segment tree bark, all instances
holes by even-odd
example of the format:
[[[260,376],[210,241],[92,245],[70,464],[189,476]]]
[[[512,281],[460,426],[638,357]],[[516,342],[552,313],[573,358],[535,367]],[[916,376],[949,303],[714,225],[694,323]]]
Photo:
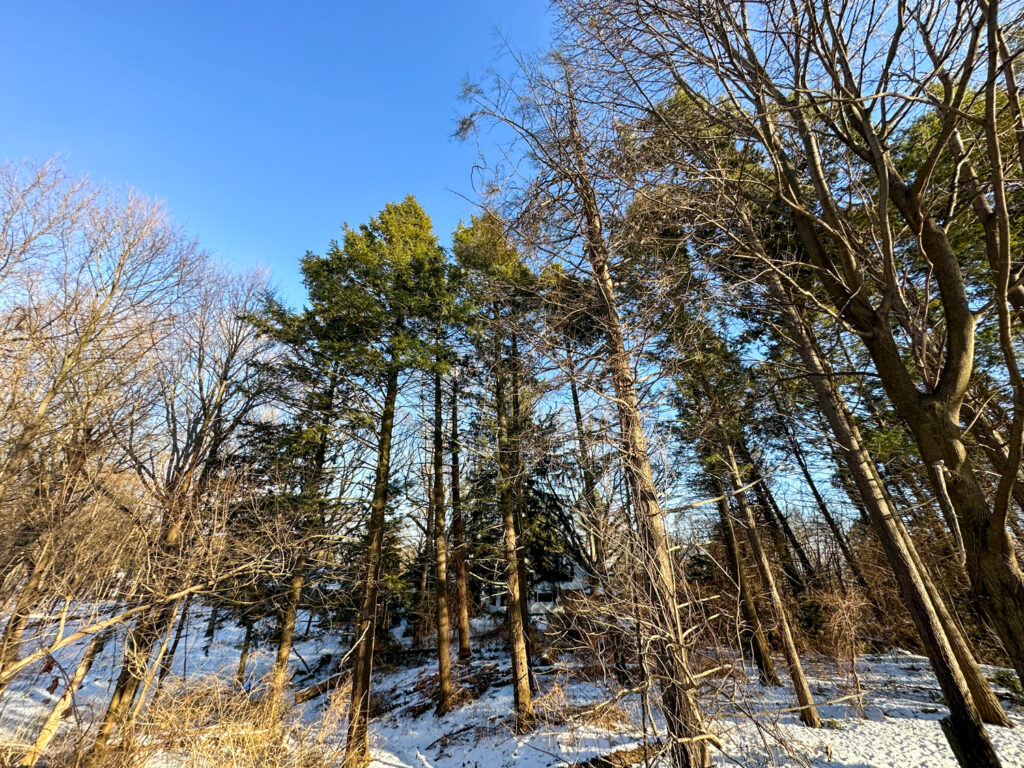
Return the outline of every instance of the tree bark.
[[[769,288],[800,356],[810,374],[809,379],[821,409],[840,448],[851,478],[873,525],[896,577],[904,601],[918,630],[950,711],[950,728],[945,730],[956,755],[966,750],[976,766],[1000,766],[999,762],[983,725],[978,708],[911,552],[912,542],[903,536],[897,523],[898,515],[889,502],[876,467],[864,446],[855,422],[831,374],[831,370],[818,353],[817,346],[808,324],[786,294],[778,277],[774,274],[769,277]],[[963,768],[971,768],[972,762],[962,762]]]
[[[84,654],[67,683],[66,690],[54,706],[42,726],[32,746],[23,756],[19,764],[21,766],[35,766],[59,728],[60,722],[72,709],[75,695],[89,671],[96,657],[102,650],[110,636],[110,632],[101,632],[94,636],[88,645]]]
[[[806,591],[807,585],[804,575],[813,582],[816,573],[802,545],[779,507],[763,473],[746,446],[745,440],[741,437],[736,446],[740,461],[749,466],[754,493],[764,513],[764,520],[772,534],[776,550],[779,554],[781,566],[796,598]],[[797,568],[789,549],[790,546],[800,562],[804,574]]]
[[[458,376],[453,378],[451,401],[451,495],[452,517],[452,556],[455,568],[455,593],[456,601],[455,610],[457,621],[459,644],[459,661],[465,663],[471,659],[471,641],[469,615],[469,599],[468,576],[464,538],[465,534],[462,510],[458,416]]]
[[[399,373],[397,362],[392,358],[387,374],[383,409],[381,419],[373,495],[371,501],[367,548],[365,559],[365,585],[363,598],[353,637],[358,647],[354,656],[350,713],[344,761],[345,768],[361,768],[369,760],[368,731],[368,715],[377,612],[377,605],[390,477],[390,461]]]
[[[782,686],[770,655],[770,649],[759,619],[736,536],[728,499],[723,486],[717,478],[713,478],[719,499],[717,503],[726,547],[727,559],[731,574],[737,585],[739,606],[741,611],[742,619],[740,639],[748,644],[759,671],[759,677],[763,685]]]
[[[530,664],[525,634],[522,586],[520,579],[519,546],[516,521],[515,479],[512,475],[512,450],[510,445],[504,376],[499,347],[497,359],[498,367],[495,373],[495,403],[497,419],[498,486],[499,504],[502,512],[507,595],[506,616],[512,666],[514,710],[514,730],[519,734],[532,728],[535,722],[530,681]]]
[[[244,686],[248,659],[251,646],[254,627],[254,621],[250,619],[245,622],[245,633],[241,650],[235,678],[236,684],[240,687]]]
[[[439,685],[436,715],[443,715],[451,709],[454,698],[451,674],[450,625],[448,604],[447,567],[447,548],[445,524],[443,472],[442,389],[441,373],[437,371],[434,377],[433,469],[434,544],[436,583],[435,597]]]
[[[722,447],[737,502],[762,583],[773,605],[787,666],[800,707],[800,719],[805,725],[818,729],[822,724],[814,703],[801,663],[792,632],[787,610],[777,586],[769,559],[761,544],[753,511],[743,490],[744,482],[723,425],[719,424],[719,430],[722,435]]]
[[[877,609],[871,590],[865,579],[859,563],[850,549],[844,533],[836,519],[831,513],[812,476],[802,451],[788,424],[784,428],[791,451],[811,492],[819,511],[829,528],[855,580],[871,603],[873,608]]]
[[[271,673],[268,695],[271,699],[273,710],[276,713],[283,702],[285,689],[288,678],[288,665],[290,660],[298,610],[306,575],[306,557],[300,554],[292,572],[286,601],[279,618],[278,646],[274,666]]]
[[[696,696],[696,682],[690,669],[686,638],[678,608],[676,576],[656,487],[654,483],[633,374],[622,331],[599,215],[595,206],[588,201],[585,219],[589,260],[599,294],[600,320],[606,335],[607,367],[615,394],[620,426],[623,471],[632,496],[640,548],[640,569],[645,577],[650,606],[647,620],[654,633],[651,648],[662,694],[662,707],[671,741],[669,752],[672,768],[703,768],[709,765],[708,738]]]

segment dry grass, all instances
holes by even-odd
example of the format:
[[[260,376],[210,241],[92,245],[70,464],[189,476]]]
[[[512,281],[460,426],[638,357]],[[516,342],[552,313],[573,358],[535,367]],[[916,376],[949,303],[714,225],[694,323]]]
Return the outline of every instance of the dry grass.
[[[152,766],[183,768],[331,768],[342,765],[342,751],[332,733],[344,719],[345,696],[333,696],[327,713],[318,724],[303,726],[289,710],[282,710],[233,687],[220,678],[189,679],[187,686],[171,683],[148,708],[143,718],[136,722],[102,760],[103,768],[145,768]],[[64,739],[53,744],[45,759],[46,768],[84,768],[79,740]]]

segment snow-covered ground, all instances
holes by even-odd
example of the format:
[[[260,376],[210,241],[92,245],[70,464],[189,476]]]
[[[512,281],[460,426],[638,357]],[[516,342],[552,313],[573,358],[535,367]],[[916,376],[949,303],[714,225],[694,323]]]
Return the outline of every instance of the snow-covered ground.
[[[586,678],[571,658],[538,669],[537,729],[520,737],[511,730],[512,699],[507,659],[497,640],[478,640],[471,666],[456,666],[457,681],[468,691],[459,707],[440,719],[433,714],[432,691],[436,663],[431,652],[409,652],[403,660],[375,672],[372,732],[374,768],[537,768],[582,762],[594,756],[640,744],[645,737],[640,696],[601,677]],[[783,711],[795,705],[790,689],[760,687],[752,670],[717,677],[723,690],[705,700],[705,709],[713,714],[712,729],[721,740],[724,751],[715,753],[716,765],[841,766],[847,768],[952,768],[957,765],[937,722],[947,713],[937,684],[924,657],[897,652],[859,658],[857,668],[864,708],[858,708],[852,676],[825,659],[808,659],[806,665],[825,728],[814,730],[802,726],[793,712]],[[43,674],[42,667],[18,679],[0,700],[0,742],[10,745],[30,741],[64,685],[59,665]],[[175,660],[174,674],[234,676],[243,634],[238,628],[222,628],[209,643],[203,636],[205,618],[197,614]],[[65,723],[66,729],[84,728],[98,715],[112,683],[114,649],[108,648],[78,694],[78,714]],[[322,679],[326,667],[344,651],[344,643],[329,636],[327,640],[309,639],[298,643],[293,658],[296,687]],[[1003,688],[995,688],[1018,728],[988,728],[1005,767],[1024,766],[1024,708]],[[254,685],[273,661],[268,651],[252,655],[247,679]],[[317,723],[327,703],[323,697],[301,706],[298,714],[305,723]],[[663,725],[656,718],[647,725],[646,736],[655,740]],[[343,724],[324,737],[340,741],[345,737]],[[729,659],[703,659],[708,668]],[[53,677],[60,679],[52,694],[46,692]]]

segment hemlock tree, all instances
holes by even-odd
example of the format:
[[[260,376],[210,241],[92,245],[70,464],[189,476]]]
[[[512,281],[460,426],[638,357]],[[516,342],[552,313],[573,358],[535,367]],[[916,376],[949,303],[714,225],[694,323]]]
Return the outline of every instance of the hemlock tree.
[[[380,397],[376,421],[376,461],[369,509],[363,570],[364,592],[355,627],[352,690],[345,763],[350,768],[363,765],[368,761],[368,712],[386,515],[389,504],[391,453],[400,378],[405,369],[429,366],[436,355],[435,324],[438,291],[444,284],[444,255],[432,230],[430,219],[411,195],[398,203],[390,203],[375,217],[355,230],[346,226],[343,244],[332,243],[325,257],[307,254],[302,264],[312,308],[346,348],[346,367]]]

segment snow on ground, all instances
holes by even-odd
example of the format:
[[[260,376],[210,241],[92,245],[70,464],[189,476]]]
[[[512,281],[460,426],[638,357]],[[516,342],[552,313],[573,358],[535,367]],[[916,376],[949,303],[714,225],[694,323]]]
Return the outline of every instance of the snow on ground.
[[[459,681],[472,692],[460,706],[442,718],[434,716],[431,696],[436,664],[432,652],[406,652],[404,661],[375,671],[371,736],[375,768],[538,768],[563,765],[639,744],[644,738],[641,702],[637,693],[624,690],[611,680],[583,678],[577,665],[565,658],[538,670],[537,729],[520,737],[511,731],[512,698],[507,657],[497,640],[478,638],[471,666],[455,666]],[[857,693],[850,675],[825,659],[807,659],[806,667],[825,727],[816,731],[800,725],[795,713],[782,711],[795,705],[790,689],[760,687],[752,670],[716,678],[722,690],[705,700],[705,710],[715,713],[712,728],[722,741],[725,753],[714,752],[716,765],[871,768],[953,768],[957,765],[937,722],[947,713],[926,659],[904,652],[859,657],[857,668],[864,704],[862,713],[850,695]],[[49,679],[60,676],[59,666],[44,674],[42,666],[18,679],[0,700],[0,743],[23,743],[30,739],[63,686],[50,695],[46,690]],[[175,660],[174,674],[235,676],[243,631],[225,626],[210,641],[203,636],[207,618],[197,612]],[[293,662],[297,688],[323,678],[332,661],[344,653],[345,643],[333,634],[321,641],[312,637],[297,643]],[[988,728],[1005,767],[1024,766],[1024,707],[1000,686],[995,688],[1019,728]],[[114,648],[107,649],[80,691],[78,717],[86,724],[98,716],[112,684]],[[267,650],[252,655],[246,685],[255,685],[273,661]],[[301,717],[306,723],[316,722],[327,703],[324,698],[302,706]],[[664,729],[658,718],[646,728],[649,736]],[[475,621],[474,629],[483,635],[489,628],[486,621]],[[731,660],[702,659],[707,668]],[[344,739],[343,723],[329,738]],[[74,664],[74,652],[57,661]],[[990,677],[999,670],[985,668]]]

